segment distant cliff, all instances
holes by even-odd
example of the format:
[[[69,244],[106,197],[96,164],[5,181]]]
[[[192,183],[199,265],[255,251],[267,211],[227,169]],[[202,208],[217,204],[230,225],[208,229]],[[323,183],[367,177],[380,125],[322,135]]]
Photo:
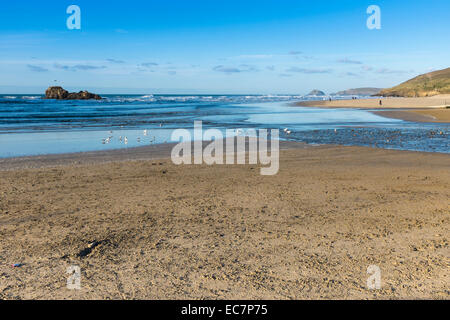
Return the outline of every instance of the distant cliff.
[[[325,96],[326,94],[322,91],[315,89],[316,90],[312,90],[308,95],[309,96]]]
[[[424,97],[442,94],[450,94],[450,68],[440,70],[421,75],[394,87],[389,89],[381,90],[377,95],[388,97]]]
[[[378,88],[373,88],[367,87],[369,88],[360,88],[350,89],[342,91],[337,92],[332,95],[338,95],[342,96],[347,95],[355,95],[368,96],[375,95],[384,89]]]
[[[45,95],[45,99],[71,100],[91,100],[89,99],[101,100],[102,98],[101,96],[91,93],[87,91],[81,91],[77,93],[70,93],[66,90],[61,87],[57,86],[53,86],[55,87],[50,87],[46,90]]]

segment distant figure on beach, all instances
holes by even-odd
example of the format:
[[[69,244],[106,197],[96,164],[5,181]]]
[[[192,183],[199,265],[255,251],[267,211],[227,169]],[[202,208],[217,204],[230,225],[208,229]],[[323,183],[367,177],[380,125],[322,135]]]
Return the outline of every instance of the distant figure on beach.
[[[382,100],[379,100],[379,105],[382,106]]]

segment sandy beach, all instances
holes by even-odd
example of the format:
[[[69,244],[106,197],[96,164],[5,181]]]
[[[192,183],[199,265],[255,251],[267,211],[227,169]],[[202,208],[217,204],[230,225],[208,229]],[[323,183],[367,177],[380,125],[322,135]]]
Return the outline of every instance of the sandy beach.
[[[361,304],[361,300],[423,300],[450,301],[450,111],[449,23],[450,1],[262,1],[70,1],[42,1],[16,2],[3,0],[0,17],[0,301],[5,300],[17,318],[22,299],[37,304],[42,300],[118,301],[104,305],[113,311],[113,304],[136,300],[152,316],[172,319],[288,319],[310,307],[315,312],[330,299],[333,308],[354,314],[351,303]]]
[[[370,109],[375,109],[374,113],[387,117],[419,122],[450,122],[450,99],[450,95],[438,95],[438,96],[422,98],[393,98],[344,100],[320,101],[309,101],[296,103],[297,106],[303,106],[325,108],[347,108]],[[378,103],[382,99],[382,106]]]
[[[362,147],[316,146],[282,143],[279,174],[272,176],[260,176],[257,165],[175,166],[168,157],[170,146],[152,147],[68,155],[8,159],[0,161],[0,219],[1,231],[0,254],[0,298],[7,299],[183,299],[355,299],[383,298],[392,299],[450,299],[449,289],[450,157],[446,154],[383,150]],[[382,290],[368,290],[366,286],[368,265],[377,265],[381,268]],[[68,290],[66,268],[76,264],[82,269],[81,290]],[[19,262],[21,267],[10,267]]]

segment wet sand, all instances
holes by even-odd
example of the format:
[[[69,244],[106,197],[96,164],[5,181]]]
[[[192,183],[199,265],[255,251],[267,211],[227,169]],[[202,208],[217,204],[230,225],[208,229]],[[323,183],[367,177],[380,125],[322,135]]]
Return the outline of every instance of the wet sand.
[[[312,146],[297,144],[295,149],[281,150],[280,171],[276,176],[260,176],[257,165],[176,166],[164,156],[171,147],[97,153],[31,158],[0,162],[0,237],[0,298],[7,299],[182,299],[310,299],[314,298],[349,299],[391,298],[449,299],[449,269],[450,255],[448,235],[450,224],[450,155],[440,154],[383,150],[360,147]],[[368,265],[377,265],[381,268],[382,290],[368,290],[366,286]],[[66,268],[71,265],[81,266],[81,290],[68,290]],[[12,263],[22,263],[22,267],[12,268]]]
[[[450,95],[439,95],[439,96],[423,98],[393,98],[371,99],[343,100],[321,101],[309,101],[296,103],[297,106],[303,106],[325,108],[347,108],[370,109],[374,109],[373,113],[386,117],[417,122],[431,122],[450,123]],[[378,104],[381,99],[383,105]]]
[[[434,122],[450,122],[450,108],[445,108],[447,109],[435,109],[431,110],[429,109],[415,110],[413,111],[414,113],[422,115],[432,119],[431,121]]]
[[[417,110],[411,109],[406,109],[404,110],[389,110],[373,111],[373,113],[381,116],[391,118],[404,120],[414,122],[421,122],[444,123],[450,123],[450,109],[421,109]]]

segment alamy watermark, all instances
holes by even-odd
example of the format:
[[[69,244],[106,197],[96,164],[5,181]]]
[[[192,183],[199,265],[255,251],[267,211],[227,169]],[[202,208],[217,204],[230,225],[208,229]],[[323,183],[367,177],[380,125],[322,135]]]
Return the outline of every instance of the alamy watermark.
[[[81,270],[79,266],[75,265],[72,265],[68,267],[66,273],[70,275],[67,279],[67,288],[70,290],[80,290],[81,288]]]
[[[66,13],[70,15],[66,21],[67,28],[70,30],[81,30],[81,8],[77,5],[71,5],[66,8]],[[371,5],[367,8],[366,13],[371,16],[367,17],[366,25],[369,30],[381,30],[381,8],[377,5]]]
[[[367,8],[367,14],[369,14],[370,15],[367,20],[366,24],[368,29],[371,30],[380,30],[381,28],[381,10],[379,6],[377,5],[372,5]]]
[[[367,274],[371,275],[367,278],[367,288],[370,290],[380,290],[381,288],[381,269],[376,265],[369,265],[367,269]]]
[[[75,5],[71,5],[67,8],[66,13],[71,15],[67,18],[66,24],[68,29],[71,30],[75,30],[73,29],[80,30],[81,28],[81,10],[79,6]]]
[[[260,175],[274,175],[278,173],[279,167],[279,129],[273,129],[269,130],[265,129],[247,129],[243,135],[243,130],[239,129],[226,129],[225,136],[219,129],[208,129],[203,132],[202,121],[195,121],[194,125],[193,138],[190,131],[186,129],[177,129],[172,132],[171,141],[181,141],[172,148],[171,156],[172,162],[177,165],[186,164],[206,164],[210,165],[215,164],[246,164],[247,152],[248,150],[248,164],[259,164],[267,166],[260,169]],[[203,150],[203,141],[212,141],[206,146]],[[195,146],[192,153],[192,144]],[[224,155],[224,148],[226,151]]]

